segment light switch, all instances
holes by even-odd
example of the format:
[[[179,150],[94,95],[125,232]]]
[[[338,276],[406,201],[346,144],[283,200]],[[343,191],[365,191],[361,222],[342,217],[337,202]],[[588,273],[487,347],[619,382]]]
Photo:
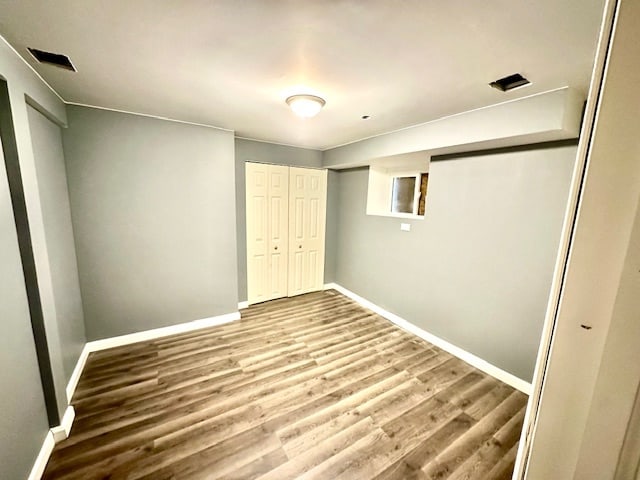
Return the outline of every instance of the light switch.
[[[410,231],[411,229],[411,224],[407,223],[401,223],[400,227],[401,231]]]

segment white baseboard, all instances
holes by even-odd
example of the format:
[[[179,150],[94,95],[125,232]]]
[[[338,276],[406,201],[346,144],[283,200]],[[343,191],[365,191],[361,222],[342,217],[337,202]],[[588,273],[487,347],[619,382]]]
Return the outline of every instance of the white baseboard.
[[[27,480],[40,480],[45,470],[47,463],[56,444],[64,440],[69,436],[75,416],[75,410],[70,404],[65,411],[61,421],[61,425],[51,428],[47,433],[40,451],[36,459]]]
[[[48,461],[56,443],[53,436],[52,432],[48,431],[45,437],[43,444],[30,473],[27,480],[40,480],[45,470]]]
[[[65,411],[61,421],[61,425],[56,427],[51,428],[51,432],[53,436],[54,440],[56,444],[64,440],[69,436],[71,429],[75,416],[75,411],[73,406],[69,405]]]
[[[238,309],[241,310],[247,308],[248,308],[249,304],[248,301],[243,301],[238,303]]]
[[[329,283],[324,285],[324,289],[333,289],[352,299],[364,307],[369,309],[389,320],[401,328],[425,340],[455,356],[478,369],[530,396],[532,389],[532,384],[519,378],[514,375],[499,368],[463,349],[450,343],[445,340],[430,333],[402,318],[397,315],[390,312],[362,297],[336,283]]]
[[[70,403],[85,365],[89,354],[93,352],[163,337],[176,334],[183,333],[205,328],[217,326],[240,319],[240,312],[233,312],[231,313],[197,320],[160,328],[114,337],[93,341],[86,343],[83,349],[66,388],[67,399]]]
[[[240,319],[240,312],[231,313],[197,320],[174,325],[90,342],[86,343],[80,355],[66,388],[67,401],[69,405],[65,411],[60,426],[54,427],[48,432],[39,455],[28,480],[39,480],[46,466],[48,459],[55,444],[65,439],[69,436],[75,416],[75,410],[70,403],[90,353],[111,348],[159,338],[167,336],[225,324]]]
[[[86,345],[88,352],[92,352],[131,344],[155,339],[163,337],[221,325],[240,319],[240,312],[234,312],[213,317],[197,320],[155,329],[89,342]]]
[[[87,344],[85,344],[76,364],[66,388],[67,403],[70,404],[74,393],[78,383],[86,362],[89,354],[90,353],[88,349]]]

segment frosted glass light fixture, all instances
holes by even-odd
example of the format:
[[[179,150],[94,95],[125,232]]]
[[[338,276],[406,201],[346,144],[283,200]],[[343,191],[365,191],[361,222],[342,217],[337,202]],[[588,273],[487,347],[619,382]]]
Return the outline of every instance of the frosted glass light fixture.
[[[325,100],[320,97],[312,95],[306,95],[293,95],[287,98],[286,102],[297,116],[304,118],[309,118],[317,115],[326,103]]]

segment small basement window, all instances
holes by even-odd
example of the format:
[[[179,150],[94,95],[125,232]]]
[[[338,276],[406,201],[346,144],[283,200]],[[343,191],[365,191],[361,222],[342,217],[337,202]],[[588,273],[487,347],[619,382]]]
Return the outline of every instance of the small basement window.
[[[423,216],[425,212],[426,198],[426,191],[428,179],[428,173],[422,173],[418,175],[408,176],[397,176],[392,178],[391,213],[409,214]]]
[[[429,161],[429,155],[425,152],[415,152],[413,153],[381,158],[372,161],[369,170],[369,177],[367,199],[367,214],[371,215],[421,219],[425,217]]]

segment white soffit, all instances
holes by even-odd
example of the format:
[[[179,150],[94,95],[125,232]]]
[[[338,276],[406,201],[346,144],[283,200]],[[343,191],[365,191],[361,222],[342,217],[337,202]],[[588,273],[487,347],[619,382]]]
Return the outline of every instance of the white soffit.
[[[374,164],[379,165],[381,161],[394,163],[422,155],[429,156],[488,149],[577,138],[579,134],[584,98],[576,90],[564,88],[447,117],[328,150],[323,153],[323,166],[327,168],[340,169]]]

